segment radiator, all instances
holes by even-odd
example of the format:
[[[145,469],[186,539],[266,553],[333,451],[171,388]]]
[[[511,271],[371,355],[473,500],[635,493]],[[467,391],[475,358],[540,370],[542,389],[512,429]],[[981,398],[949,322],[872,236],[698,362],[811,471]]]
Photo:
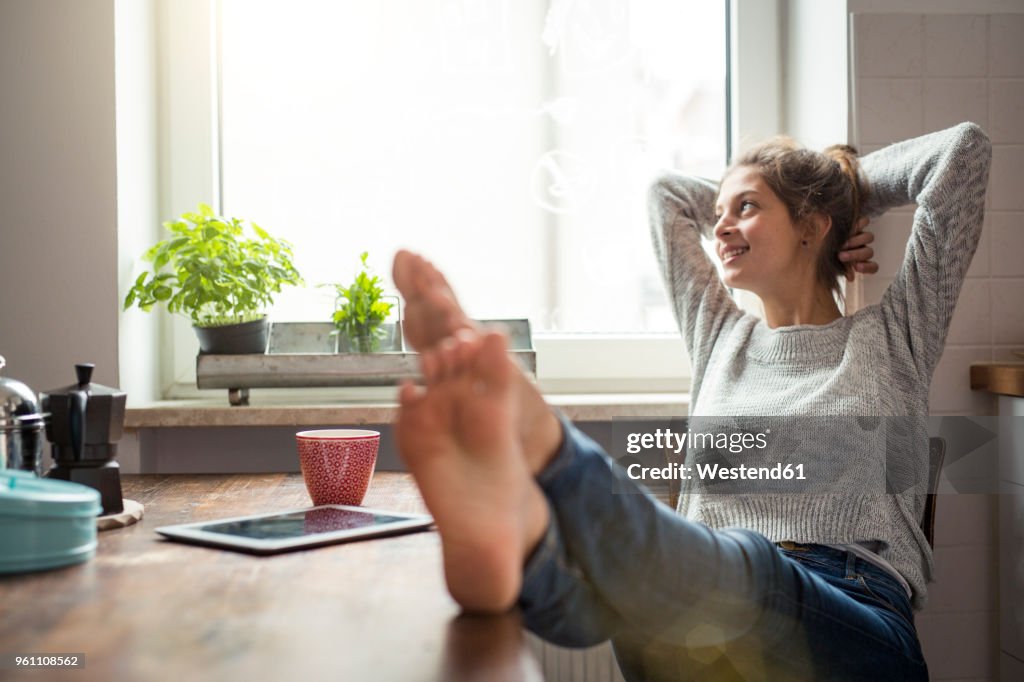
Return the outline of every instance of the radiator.
[[[568,649],[547,643],[531,634],[527,634],[528,641],[541,666],[546,682],[624,682],[614,657],[610,643],[606,642],[601,645],[585,649]]]

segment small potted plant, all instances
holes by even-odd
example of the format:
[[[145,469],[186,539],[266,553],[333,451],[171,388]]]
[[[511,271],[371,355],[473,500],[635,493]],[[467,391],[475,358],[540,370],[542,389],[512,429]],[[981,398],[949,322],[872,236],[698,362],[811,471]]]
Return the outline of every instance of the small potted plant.
[[[269,328],[265,313],[274,297],[284,286],[302,284],[302,279],[292,262],[292,251],[289,243],[272,237],[255,223],[250,222],[248,231],[240,219],[217,217],[208,205],[200,204],[197,213],[185,213],[177,220],[163,223],[171,233],[171,238],[159,242],[144,253],[143,258],[153,266],[137,278],[124,300],[124,310],[134,305],[147,312],[158,303],[164,303],[170,312],[183,314],[190,319],[196,331],[202,353],[264,353],[266,348]]]
[[[335,308],[332,318],[336,334],[341,335],[349,341],[349,347],[356,352],[373,352],[379,349],[386,332],[382,326],[390,313],[394,304],[384,300],[383,290],[380,276],[371,275],[367,264],[368,252],[363,252],[360,257],[362,268],[351,285],[331,284],[336,290]]]

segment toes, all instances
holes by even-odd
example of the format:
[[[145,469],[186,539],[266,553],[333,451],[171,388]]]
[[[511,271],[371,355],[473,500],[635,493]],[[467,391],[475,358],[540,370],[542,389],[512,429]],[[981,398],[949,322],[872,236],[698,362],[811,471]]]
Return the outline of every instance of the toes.
[[[433,358],[429,380],[434,383],[456,379],[464,375],[471,367],[480,345],[480,336],[471,329],[459,329],[454,336],[444,338],[430,354]]]
[[[427,350],[421,352],[419,361],[421,374],[422,374],[425,382],[429,385],[435,384],[439,381],[442,374],[441,362],[438,356],[439,352],[436,350]]]
[[[475,356],[474,374],[490,388],[501,391],[509,385],[511,373],[507,355],[508,346],[507,337],[499,332],[489,332],[481,338],[479,351]]]
[[[396,253],[393,261],[392,274],[392,279],[395,285],[404,296],[409,296],[412,283],[411,278],[415,256],[412,252],[402,249]]]
[[[450,379],[459,372],[460,368],[459,356],[461,352],[459,342],[454,338],[448,337],[441,340],[436,347],[422,351],[419,358],[420,370],[424,380],[428,386],[435,386]]]
[[[431,277],[430,272],[433,268],[426,260],[416,253],[404,249],[397,252],[393,261],[392,280],[406,301],[429,294],[431,290]]]
[[[430,261],[426,259],[422,259],[423,262],[422,269],[424,276],[432,286],[438,286],[447,287],[447,282],[445,278],[438,268]]]
[[[430,280],[429,275],[424,266],[428,262],[418,255],[414,257],[412,277],[413,291],[413,295],[421,296],[430,290]]]
[[[441,384],[464,380],[471,383],[473,392],[482,394],[492,387],[501,389],[508,383],[510,372],[507,350],[508,346],[507,337],[501,332],[492,331],[482,335],[473,329],[461,329],[452,337],[445,338],[433,349],[422,352],[420,356],[420,370],[428,387],[435,387]]]
[[[455,336],[455,344],[453,352],[454,360],[457,371],[465,371],[471,367],[474,358],[479,351],[482,339],[480,335],[474,331],[469,329],[464,328],[456,331]]]
[[[441,380],[450,379],[459,372],[458,353],[459,355],[459,343],[457,339],[453,337],[445,337],[438,345],[436,352],[439,368],[436,380]]]
[[[398,394],[400,408],[394,431],[399,454],[405,462],[415,461],[418,449],[417,444],[417,439],[420,434],[429,429],[429,420],[426,408],[430,407],[425,398],[425,391],[416,387],[411,382],[407,381],[400,386]]]
[[[409,380],[406,380],[400,385],[398,395],[400,407],[404,409],[414,408],[418,403],[422,401],[423,395],[423,391],[419,389]]]

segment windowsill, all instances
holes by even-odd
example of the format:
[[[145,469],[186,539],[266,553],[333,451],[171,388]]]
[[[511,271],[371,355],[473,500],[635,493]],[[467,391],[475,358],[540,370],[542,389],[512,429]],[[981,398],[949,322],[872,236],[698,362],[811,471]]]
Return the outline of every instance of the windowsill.
[[[348,424],[355,425],[392,423],[397,413],[397,404],[389,401],[347,401],[343,403],[305,403],[277,400],[263,404],[237,407],[227,406],[224,396],[216,398],[162,401],[129,407],[126,412],[125,429],[192,427],[279,426],[319,426],[327,424]],[[548,402],[559,409],[572,421],[610,421],[614,418],[677,417],[686,415],[689,407],[689,393],[620,393],[616,394],[559,394],[547,396]]]

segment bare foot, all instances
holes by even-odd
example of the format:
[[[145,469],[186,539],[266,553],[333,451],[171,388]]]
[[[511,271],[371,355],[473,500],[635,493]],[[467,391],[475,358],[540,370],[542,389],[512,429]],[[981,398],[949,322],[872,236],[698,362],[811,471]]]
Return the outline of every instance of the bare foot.
[[[464,335],[444,348],[425,352],[422,359],[429,386],[424,391],[406,383],[400,391],[401,408],[395,429],[399,450],[414,477],[441,534],[446,579],[450,593],[467,611],[502,612],[513,606],[521,588],[523,563],[543,535],[548,523],[548,506],[523,457],[514,426],[518,417],[519,401],[513,363],[508,360],[505,337],[496,333]]]
[[[433,348],[442,340],[453,335],[460,329],[472,329],[476,327],[461,308],[452,289],[443,275],[428,261],[417,254],[401,249],[395,256],[392,274],[394,282],[405,300],[405,316],[403,328],[406,338],[414,350],[423,351]]]
[[[396,254],[393,265],[393,280],[405,300],[403,331],[411,346],[420,353],[439,348],[446,339],[451,340],[461,331],[480,332],[479,326],[464,312],[446,278],[426,259],[409,251],[401,250]],[[516,425],[520,449],[526,458],[531,472],[535,475],[541,471],[560,446],[562,438],[561,425],[533,383],[517,366],[513,365],[515,392],[518,402]]]

